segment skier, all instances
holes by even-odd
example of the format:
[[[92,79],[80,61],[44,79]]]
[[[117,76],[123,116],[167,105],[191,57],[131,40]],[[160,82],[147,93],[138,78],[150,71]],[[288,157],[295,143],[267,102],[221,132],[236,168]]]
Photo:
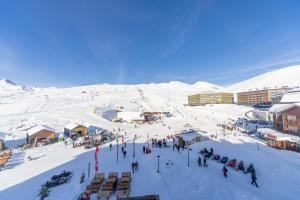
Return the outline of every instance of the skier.
[[[109,148],[110,152],[112,149],[112,144],[110,143]]]
[[[132,169],[133,174],[135,171],[135,163],[133,161],[131,165]]]
[[[135,170],[138,171],[139,164],[136,160],[135,165]]]
[[[147,147],[143,146],[143,152],[145,155],[146,148]]]
[[[224,178],[225,177],[227,177],[228,168],[227,170],[226,166],[224,166],[222,171],[223,171]]]
[[[180,148],[178,144],[177,146],[178,154],[180,152]]]
[[[124,146],[122,146],[121,149],[122,152],[124,152]]]
[[[207,162],[207,158],[205,156],[204,158],[204,167],[208,167]]]
[[[251,174],[251,178],[252,180],[251,184],[256,186],[257,188],[258,186],[256,181],[257,179],[255,172],[253,172]]]
[[[198,158],[198,163],[199,167],[202,167],[202,161],[200,155]]]
[[[126,153],[127,153],[125,149],[123,152],[124,159],[126,157]]]

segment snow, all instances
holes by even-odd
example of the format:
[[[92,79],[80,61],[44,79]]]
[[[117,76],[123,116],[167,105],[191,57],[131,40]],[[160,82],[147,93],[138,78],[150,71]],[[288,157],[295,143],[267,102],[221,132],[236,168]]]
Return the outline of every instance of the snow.
[[[297,89],[294,89],[284,94],[281,100],[281,103],[293,103],[300,102],[300,92],[299,88],[295,88]]]
[[[271,88],[291,87],[291,88],[300,86],[300,65],[294,65],[296,66],[291,66],[279,69],[274,71],[268,72],[263,74],[249,79],[232,85],[226,88],[227,89],[234,92],[245,92],[251,90],[253,90]]]
[[[127,133],[125,138],[127,145],[127,158],[123,158],[120,153],[118,163],[116,159],[116,142],[112,141],[113,149],[109,151],[108,144],[102,145],[98,156],[99,162],[99,170],[106,173],[116,171],[120,173],[124,171],[131,171],[131,162],[137,160],[140,164],[140,170],[132,176],[131,195],[159,194],[162,200],[200,199],[223,200],[266,200],[297,200],[300,194],[299,153],[279,150],[267,147],[264,142],[237,132],[227,132],[224,136],[222,129],[216,124],[224,123],[244,116],[251,108],[237,105],[207,105],[199,107],[192,107],[184,106],[187,102],[187,95],[198,93],[202,89],[191,85],[178,82],[169,83],[129,85],[110,85],[106,84],[66,88],[47,88],[35,90],[28,92],[11,92],[9,96],[0,94],[0,131],[5,138],[6,143],[11,147],[24,140],[27,130],[37,124],[42,124],[54,128],[56,132],[61,132],[68,123],[77,122],[94,125],[111,131],[120,129],[119,135]],[[94,174],[94,149],[86,150],[82,147],[73,149],[71,144],[56,143],[46,146],[34,148],[22,151],[18,150],[13,150],[13,157],[0,173],[0,199],[23,200],[36,199],[41,185],[54,175],[59,173],[63,170],[72,170],[74,174],[70,183],[51,189],[50,196],[45,200],[75,199],[84,189],[88,185]],[[217,138],[191,145],[190,158],[190,167],[187,166],[187,150],[178,153],[171,148],[153,149],[150,155],[142,154],[142,146],[147,145],[147,134],[151,138],[164,138],[168,135],[177,133],[188,126],[195,130],[203,130],[209,134],[218,134]],[[228,179],[224,178],[221,171],[222,165],[212,160],[208,161],[209,168],[199,168],[197,164],[198,153],[203,147],[212,148],[218,154],[239,160],[243,160],[246,165],[253,163],[256,168],[259,188],[253,187],[250,183],[250,175],[243,174],[230,169]],[[124,110],[137,111],[170,111],[173,116],[153,124],[138,125],[123,123],[113,123],[105,118],[103,114],[122,106]],[[91,175],[83,184],[79,184],[80,177],[83,171],[87,175],[89,161],[91,165]],[[136,134],[136,157],[132,158],[133,150],[132,140]],[[158,154],[160,158],[160,173],[156,172]],[[27,160],[28,155],[32,157],[32,161]]]

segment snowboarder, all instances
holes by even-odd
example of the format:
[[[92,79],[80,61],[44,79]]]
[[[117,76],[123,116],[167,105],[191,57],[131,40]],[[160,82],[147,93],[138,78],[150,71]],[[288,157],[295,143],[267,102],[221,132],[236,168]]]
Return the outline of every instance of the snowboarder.
[[[135,171],[135,163],[133,161],[131,165],[132,169],[133,174]]]
[[[204,167],[208,167],[207,162],[207,158],[205,156],[204,158]]]
[[[227,170],[226,166],[224,166],[222,171],[223,171],[224,178],[225,177],[227,177],[228,168]]]
[[[143,152],[145,155],[146,148],[147,147],[143,146]]]
[[[201,167],[202,167],[202,160],[200,156],[198,158],[198,166]]]
[[[135,165],[135,171],[138,171],[139,164],[136,160]]]
[[[254,172],[251,173],[251,177],[252,181],[251,184],[256,186],[257,188],[258,186],[258,185],[256,181],[257,180],[256,173]]]

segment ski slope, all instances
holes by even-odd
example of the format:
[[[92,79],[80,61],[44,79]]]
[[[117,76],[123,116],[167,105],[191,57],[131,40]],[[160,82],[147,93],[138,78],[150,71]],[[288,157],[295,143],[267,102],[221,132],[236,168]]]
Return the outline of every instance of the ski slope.
[[[263,74],[249,79],[232,85],[227,87],[226,89],[233,92],[243,92],[251,90],[264,89],[268,88],[295,87],[300,87],[300,65],[294,65],[296,66],[291,66],[283,68],[269,72]]]
[[[7,144],[12,147],[24,141],[26,130],[34,125],[43,124],[52,127],[59,133],[68,122],[78,121],[110,130],[121,128],[120,134],[127,133],[127,159],[119,155],[119,162],[116,161],[116,145],[113,141],[113,150],[109,152],[107,145],[101,146],[99,157],[99,170],[106,173],[113,171],[131,171],[131,162],[136,159],[140,164],[140,171],[133,175],[131,195],[159,194],[162,200],[202,199],[247,200],[280,200],[284,199],[293,200],[299,197],[300,174],[298,173],[300,166],[299,153],[271,149],[261,142],[238,133],[234,135],[230,133],[224,136],[217,124],[241,117],[252,108],[235,105],[209,105],[198,107],[188,107],[183,105],[187,103],[187,96],[208,89],[178,82],[169,83],[130,85],[110,85],[106,84],[66,88],[35,88],[29,91],[20,88],[16,91],[8,90],[4,93],[0,92],[0,136],[5,138]],[[0,199],[23,200],[36,199],[41,185],[52,176],[59,173],[63,170],[72,170],[74,174],[70,183],[52,189],[47,200],[76,199],[88,184],[94,173],[94,150],[85,150],[81,148],[72,149],[72,144],[65,145],[61,143],[30,149],[23,151],[14,150],[13,157],[4,170],[0,171]],[[170,148],[162,149],[153,149],[152,154],[147,156],[142,153],[142,146],[146,145],[147,137],[160,138],[184,130],[187,124],[191,127],[200,129],[211,134],[217,134],[218,138],[191,146],[190,159],[190,167],[187,166],[187,150],[179,153]],[[209,168],[198,168],[197,163],[198,152],[204,147],[213,147],[216,153],[243,161],[247,164],[253,163],[256,168],[259,188],[253,187],[250,183],[250,176],[229,170],[229,176],[226,180],[222,175],[222,165],[213,161],[208,162]],[[171,111],[173,116],[151,125],[114,124],[102,116],[104,112],[116,109],[121,106],[127,111]],[[83,185],[78,183],[82,172],[87,173],[87,165],[91,163],[91,177],[86,179]],[[132,158],[133,147],[132,142],[134,135],[138,137],[136,147],[136,158]],[[161,173],[157,173],[157,155],[160,155],[160,167]],[[27,160],[28,155],[32,157],[32,161]],[[220,90],[214,86],[210,90]]]

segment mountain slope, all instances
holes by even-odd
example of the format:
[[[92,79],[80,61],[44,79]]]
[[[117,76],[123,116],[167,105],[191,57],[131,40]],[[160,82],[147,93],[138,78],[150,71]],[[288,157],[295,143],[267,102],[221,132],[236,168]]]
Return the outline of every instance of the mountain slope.
[[[19,92],[21,91],[26,92],[30,92],[34,90],[32,88],[27,86],[19,85],[10,80],[6,79],[2,79],[1,81],[0,79],[0,93],[3,92],[7,93],[8,92]]]
[[[300,85],[300,65],[294,65],[296,66],[291,66],[283,68],[270,72],[265,73],[263,74],[249,79],[232,85],[226,88],[227,89],[234,92],[239,92],[253,90],[257,89],[272,88],[279,88],[284,86],[293,87],[299,87]]]

